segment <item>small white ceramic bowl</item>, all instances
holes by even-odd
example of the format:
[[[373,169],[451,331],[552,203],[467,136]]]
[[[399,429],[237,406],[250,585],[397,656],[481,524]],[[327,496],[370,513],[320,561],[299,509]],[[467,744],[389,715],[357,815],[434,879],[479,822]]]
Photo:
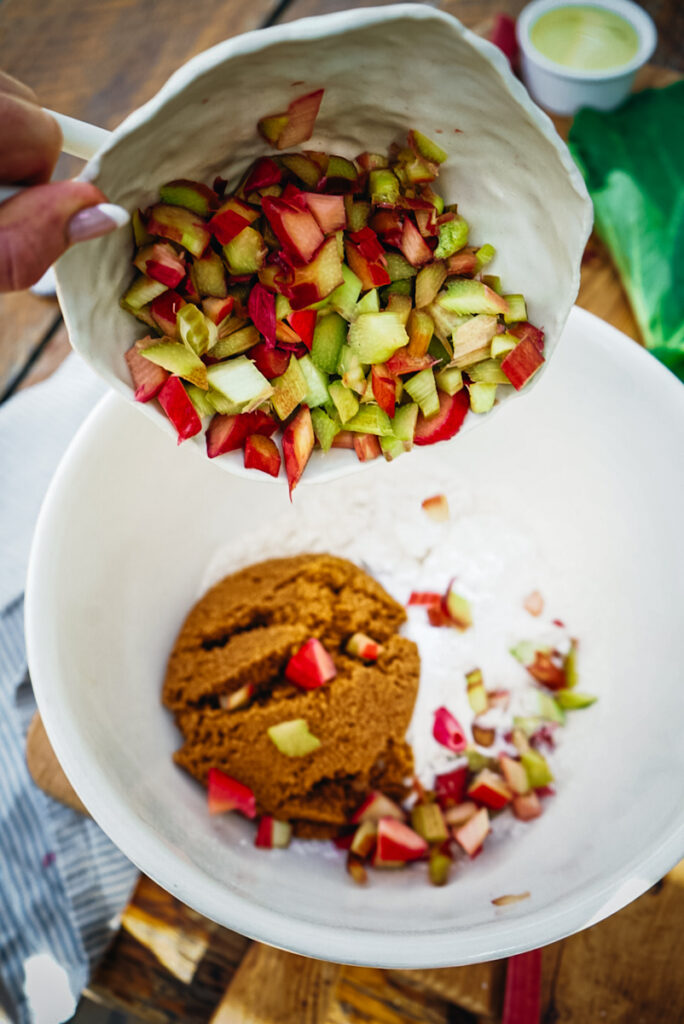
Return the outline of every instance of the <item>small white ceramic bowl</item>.
[[[181,900],[224,925],[269,943],[321,958],[391,967],[431,967],[480,961],[548,943],[616,911],[660,878],[684,853],[684,690],[678,677],[684,651],[681,444],[684,428],[684,389],[675,378],[637,345],[589,314],[575,309],[543,386],[483,431],[473,431],[458,445],[425,451],[424,458],[378,465],[377,475],[360,481],[401,518],[393,488],[411,486],[418,504],[438,473],[458,485],[487,514],[499,514],[531,536],[550,572],[545,597],[581,639],[581,689],[599,694],[598,704],[571,721],[553,763],[559,789],[540,817],[513,839],[493,839],[476,861],[460,863],[451,884],[438,890],[426,883],[424,871],[374,873],[368,887],[358,888],[345,874],[343,852],[311,842],[283,851],[254,850],[254,825],[235,815],[210,818],[203,789],[171,762],[181,738],[159,700],[168,652],[217,550],[269,525],[292,538],[308,508],[322,497],[318,488],[306,488],[293,508],[283,490],[209,471],[187,448],[176,449],[163,434],[114,394],[105,399],[78,433],[52,483],[37,525],[26,594],[26,629],[31,676],[48,734],[70,780],[95,819],[138,866]],[[349,501],[349,480],[330,484],[329,543],[334,551],[349,529],[374,530]],[[493,907],[491,898],[530,890],[530,899],[504,908]]]
[[[530,319],[545,329],[547,357],[553,352],[578,290],[580,260],[592,220],[592,208],[581,175],[547,117],[533,104],[498,49],[468,31],[454,18],[428,6],[410,4],[341,12],[278,26],[231,39],[197,56],[175,73],[154,98],[127,118],[87,166],[82,176],[100,186],[111,200],[130,210],[152,203],[162,182],[181,177],[210,181],[219,173],[235,182],[251,161],[270,150],[255,130],[258,117],[282,109],[292,97],[322,86],[326,91],[310,146],[351,157],[368,148],[381,151],[415,127],[436,138],[450,156],[438,183],[449,201],[457,201],[477,240],[492,242],[498,250],[493,270],[511,291],[526,294]],[[58,265],[58,290],[73,346],[108,384],[131,401],[132,389],[123,354],[145,328],[119,307],[119,298],[131,279],[131,234],[120,231],[69,251]],[[325,455],[315,452],[302,481],[324,480],[362,468],[354,452],[335,450]],[[212,460],[213,464],[253,479],[265,474],[243,468],[241,451]],[[175,430],[153,402],[136,406],[176,441]],[[203,434],[184,444],[206,458]],[[500,405],[510,404],[516,395],[509,387]],[[464,430],[484,419],[469,414]]]
[[[653,21],[646,11],[631,0],[533,0],[522,12],[517,21],[516,32],[521,54],[521,70],[523,79],[533,99],[545,109],[561,115],[573,115],[582,107],[611,111],[627,97],[637,72],[651,57],[656,47],[657,35]],[[618,14],[632,25],[638,37],[638,49],[632,60],[620,66],[602,71],[585,71],[562,66],[543,55],[531,41],[530,34],[534,25],[543,14],[555,9],[568,6],[599,7]]]

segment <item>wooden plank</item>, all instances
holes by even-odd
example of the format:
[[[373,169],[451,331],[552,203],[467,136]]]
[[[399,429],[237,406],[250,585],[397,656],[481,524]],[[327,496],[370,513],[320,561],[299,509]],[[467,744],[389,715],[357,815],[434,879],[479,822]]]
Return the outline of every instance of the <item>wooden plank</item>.
[[[20,373],[44,337],[53,329],[60,319],[60,312],[56,301],[39,298],[28,291],[0,295],[0,400],[12,383]]]
[[[211,1019],[211,1024],[294,1024],[325,1024],[340,971],[339,965],[302,957],[253,942],[241,963],[226,993]]]
[[[474,1024],[474,1018],[468,1013],[459,1009],[445,999],[402,982],[401,972],[388,973],[374,968],[356,967],[344,967],[337,987],[335,998],[326,1024],[411,1024]]]
[[[502,1007],[505,978],[505,961],[497,961],[467,966],[428,970],[393,971],[387,972],[392,981],[398,981],[405,987],[432,994],[467,1010],[481,1018],[494,1019],[498,1017]]]

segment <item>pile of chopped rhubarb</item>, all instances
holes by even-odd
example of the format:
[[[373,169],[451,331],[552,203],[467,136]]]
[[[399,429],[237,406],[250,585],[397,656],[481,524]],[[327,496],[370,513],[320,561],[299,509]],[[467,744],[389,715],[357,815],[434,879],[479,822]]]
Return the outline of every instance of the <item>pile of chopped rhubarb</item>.
[[[476,668],[466,674],[467,699],[474,716],[469,735],[447,706],[435,710],[431,735],[455,756],[452,768],[436,775],[429,791],[415,778],[410,794],[402,806],[381,792],[371,791],[353,815],[335,845],[347,851],[347,871],[358,884],[368,881],[368,868],[402,868],[417,860],[426,862],[428,877],[434,886],[446,884],[457,856],[477,857],[490,833],[493,818],[508,811],[524,823],[541,816],[543,798],[554,795],[554,777],[543,750],[555,746],[554,731],[565,724],[567,711],[589,707],[597,698],[578,692],[577,643],[573,641],[567,654],[523,640],[509,653],[527,669],[536,700],[536,713],[512,718],[512,727],[502,734],[483,717],[493,709],[507,709],[512,695],[507,689],[488,689],[481,670]],[[333,659],[318,639],[310,638],[292,657],[285,670],[286,678],[303,689],[313,689],[330,684],[337,674]],[[446,593],[413,592],[407,604],[425,606],[432,625],[467,630],[473,622],[469,603],[450,586]],[[253,819],[258,814],[253,791],[216,768],[211,768],[208,779],[208,803],[210,814],[236,810]],[[304,719],[294,719],[268,728],[269,737],[283,756],[304,757],[321,747],[319,739],[311,734]],[[267,848],[288,847],[292,837],[292,824],[264,815],[259,821],[254,845]],[[346,643],[347,652],[367,662],[375,661],[382,647],[368,635],[356,633]],[[533,617],[541,613],[544,601],[536,591],[525,600],[525,607]],[[525,897],[508,895],[492,901],[501,906]],[[241,707],[253,697],[251,693],[234,705]]]
[[[222,178],[208,185],[182,179],[163,185],[158,203],[133,215],[136,275],[120,304],[152,331],[125,353],[138,402],[158,401],[182,441],[205,430],[208,457],[243,449],[244,465],[278,477],[282,459],[273,435],[279,435],[291,495],[315,447],[354,449],[359,459],[394,458],[413,447],[453,438],[469,411],[480,415],[493,408],[499,387],[522,388],[544,362],[544,332],[528,322],[524,296],[504,293],[499,277],[483,273],[496,253],[492,245],[470,245],[468,222],[432,188],[447,154],[419,131],[410,131],[406,147],[391,146],[387,155],[365,152],[352,159],[311,149],[257,158],[230,195]],[[323,90],[294,100],[286,111],[260,120],[261,135],[280,151],[310,139]]]

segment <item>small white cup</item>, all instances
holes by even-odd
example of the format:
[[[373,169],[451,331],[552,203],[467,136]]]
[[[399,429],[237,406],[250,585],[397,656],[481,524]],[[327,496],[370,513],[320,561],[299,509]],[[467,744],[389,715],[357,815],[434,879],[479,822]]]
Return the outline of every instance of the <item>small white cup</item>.
[[[537,103],[553,113],[572,116],[583,106],[604,110],[612,110],[628,96],[636,73],[652,56],[657,42],[657,33],[653,21],[646,11],[630,0],[534,0],[523,11],[518,19],[516,29],[521,55],[521,70],[523,79],[530,94]],[[557,8],[577,5],[601,7],[620,15],[632,25],[639,39],[638,51],[630,62],[617,67],[604,70],[580,70],[560,65],[546,57],[533,45],[530,35],[532,28],[542,14]]]

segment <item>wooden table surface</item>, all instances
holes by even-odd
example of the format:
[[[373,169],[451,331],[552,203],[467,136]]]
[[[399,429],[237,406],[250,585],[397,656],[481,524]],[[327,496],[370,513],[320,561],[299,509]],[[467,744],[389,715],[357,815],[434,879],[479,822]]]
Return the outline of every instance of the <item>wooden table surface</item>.
[[[432,971],[388,971],[331,965],[271,950],[211,923],[177,901],[148,879],[142,877],[115,940],[91,982],[89,993],[101,1002],[157,1024],[169,1022],[231,1024],[463,1024],[500,1020],[506,967],[504,962]],[[140,0],[5,0],[0,5],[1,67],[34,87],[44,105],[109,128],[156,92],[171,72],[190,56],[228,36],[275,23],[355,5],[342,0],[168,0],[154,5]],[[648,893],[603,923],[544,949],[542,960],[542,1019],[545,1024],[677,1024],[684,1021],[684,962],[680,939],[684,908],[684,862]],[[0,296],[0,399],[49,375],[68,353],[68,341],[56,302],[22,293]],[[579,302],[639,341],[639,333],[616,274],[602,244],[592,237],[585,253]],[[679,0],[651,0],[645,4],[659,24],[660,42],[655,65],[643,70],[637,87],[668,84],[684,69],[684,7]],[[524,4],[518,0],[446,0],[440,5],[472,27],[486,28],[487,19],[500,10],[516,14]],[[60,780],[37,722],[35,746],[44,757],[42,784],[69,796],[68,784]],[[70,158],[60,160],[59,176],[70,176],[80,165]],[[568,119],[555,119],[560,133],[567,133]]]

